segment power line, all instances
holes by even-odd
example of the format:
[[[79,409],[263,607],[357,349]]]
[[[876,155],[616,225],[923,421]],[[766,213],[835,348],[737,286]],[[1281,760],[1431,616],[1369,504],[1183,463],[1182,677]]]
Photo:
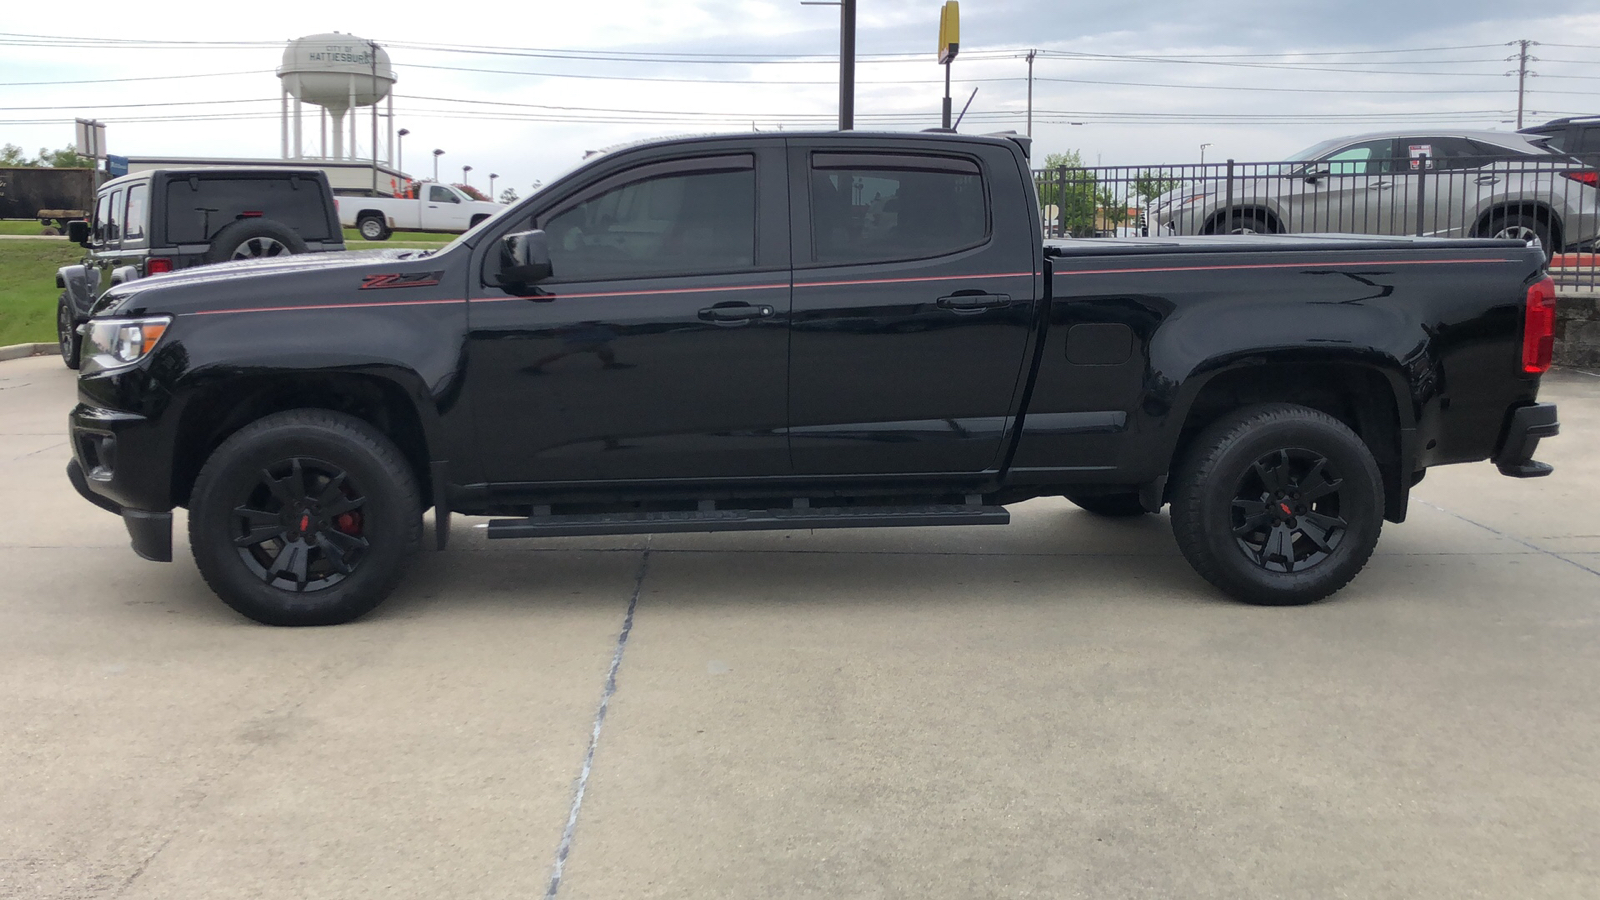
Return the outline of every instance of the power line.
[[[245,70],[239,71],[211,73],[96,79],[53,81],[16,82],[0,83],[0,87],[96,84],[201,78],[207,78],[246,75],[273,74],[275,70]]]

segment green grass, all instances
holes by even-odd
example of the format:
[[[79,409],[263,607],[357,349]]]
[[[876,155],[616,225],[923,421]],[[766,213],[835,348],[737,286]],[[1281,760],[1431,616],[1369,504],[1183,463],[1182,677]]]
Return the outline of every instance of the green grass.
[[[36,220],[0,220],[0,235],[17,235],[42,236],[43,226]]]
[[[343,229],[346,242],[371,243],[381,245],[397,241],[418,242],[441,245],[454,239],[457,235],[401,231],[393,232],[388,241],[374,242],[367,242],[363,241],[358,231],[352,227]]]
[[[29,342],[55,343],[55,321],[56,305],[60,292],[55,286],[54,277],[57,268],[80,261],[83,249],[63,241],[0,240],[0,346]]]

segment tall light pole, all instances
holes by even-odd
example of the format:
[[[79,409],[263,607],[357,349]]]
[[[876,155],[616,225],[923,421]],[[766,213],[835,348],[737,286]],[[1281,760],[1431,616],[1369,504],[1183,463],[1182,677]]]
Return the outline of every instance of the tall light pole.
[[[433,152],[434,161],[433,174],[433,180],[437,183],[439,180],[439,175],[438,171],[439,157],[443,155],[445,151],[441,149],[435,149]]]
[[[463,165],[462,169],[463,173],[463,185],[469,184],[468,175],[473,168],[471,165]]]
[[[492,202],[495,198],[494,185],[495,181],[499,176],[495,173],[491,173],[489,176],[489,196]]]
[[[1200,146],[1200,164],[1204,166],[1205,156],[1205,150],[1209,147],[1214,145],[1211,143],[1202,143]]]
[[[404,169],[403,162],[403,138],[410,133],[408,129],[402,128],[397,131],[398,138],[397,143],[398,158],[397,167],[403,174]]]

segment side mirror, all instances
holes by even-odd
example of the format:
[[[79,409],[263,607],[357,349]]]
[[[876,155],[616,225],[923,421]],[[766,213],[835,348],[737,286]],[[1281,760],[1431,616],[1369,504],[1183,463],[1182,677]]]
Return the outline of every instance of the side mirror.
[[[87,247],[90,239],[90,224],[85,220],[72,220],[67,223],[67,237],[72,242]]]
[[[530,286],[551,277],[553,272],[547,235],[541,229],[507,235],[501,241],[501,265],[500,278],[502,284]]]
[[[1304,179],[1308,183],[1315,184],[1318,180],[1331,174],[1331,167],[1325,163],[1320,163],[1307,167],[1303,174]]]

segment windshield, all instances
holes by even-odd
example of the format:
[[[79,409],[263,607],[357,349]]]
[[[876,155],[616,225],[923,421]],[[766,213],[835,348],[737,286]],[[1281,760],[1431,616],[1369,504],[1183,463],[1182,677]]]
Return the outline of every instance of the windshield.
[[[1349,138],[1339,138],[1320,142],[1287,157],[1287,161],[1306,161],[1318,159],[1329,152],[1345,143]]]

